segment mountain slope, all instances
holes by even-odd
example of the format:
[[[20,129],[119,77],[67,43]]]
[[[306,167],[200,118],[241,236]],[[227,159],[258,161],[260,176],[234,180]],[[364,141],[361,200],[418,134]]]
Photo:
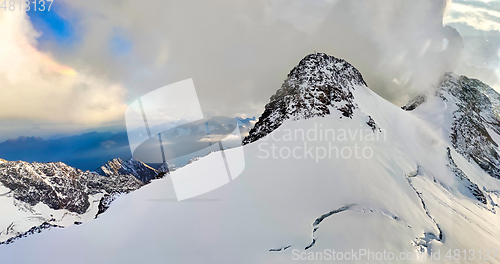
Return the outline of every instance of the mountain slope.
[[[298,262],[318,263],[317,255],[333,249],[337,252],[350,252],[364,249],[373,252],[393,252],[395,258],[415,254],[428,259],[407,261],[393,259],[393,263],[437,263],[429,259],[431,253],[440,252],[440,263],[465,263],[469,261],[445,258],[447,252],[467,250],[483,250],[498,248],[500,232],[498,209],[500,201],[500,183],[477,164],[468,160],[454,148],[450,136],[455,108],[452,102],[432,96],[412,111],[405,111],[393,105],[360,83],[344,90],[343,94],[352,93],[352,114],[346,119],[343,110],[326,113],[323,102],[309,112],[303,112],[279,103],[267,108],[269,115],[277,117],[260,124],[244,147],[246,168],[236,179],[213,191],[179,203],[171,179],[167,176],[125,196],[118,197],[111,208],[97,221],[84,225],[52,230],[20,240],[12,245],[0,246],[0,255],[9,263],[66,263],[70,258],[73,263],[282,263]],[[171,173],[179,177],[226,172],[224,165],[208,172],[218,161],[216,155],[209,155]],[[319,98],[304,98],[309,106],[316,106],[324,92],[314,92]],[[332,82],[347,83],[352,81],[331,73]],[[391,262],[370,260],[366,256],[358,262],[366,263]],[[500,135],[493,131],[490,137],[498,144]],[[490,258],[480,263],[500,263]],[[235,149],[224,150],[230,156]],[[313,259],[306,260],[312,251]]]

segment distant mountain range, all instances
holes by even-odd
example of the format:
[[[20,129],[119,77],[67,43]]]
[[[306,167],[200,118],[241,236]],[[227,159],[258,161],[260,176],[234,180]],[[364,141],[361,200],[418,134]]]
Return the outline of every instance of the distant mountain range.
[[[10,139],[0,144],[0,157],[10,161],[22,160],[28,162],[55,162],[59,161],[82,170],[93,170],[110,160],[114,158],[128,159],[131,158],[130,150],[128,147],[128,140],[126,132],[122,132],[114,134],[109,132],[92,132],[85,134],[57,139],[45,140],[39,137],[20,137],[16,139]]]
[[[70,166],[83,170],[88,170],[92,171],[98,168],[103,164],[113,159],[119,158],[126,161],[132,157],[129,146],[127,133],[125,131],[116,133],[106,132],[93,132],[80,135],[54,139],[45,140],[39,137],[28,137],[22,136],[15,139],[10,139],[0,144],[0,157],[6,160],[13,161],[20,160],[28,162],[62,162]],[[243,138],[248,132],[255,122],[255,117],[251,118],[237,118]]]

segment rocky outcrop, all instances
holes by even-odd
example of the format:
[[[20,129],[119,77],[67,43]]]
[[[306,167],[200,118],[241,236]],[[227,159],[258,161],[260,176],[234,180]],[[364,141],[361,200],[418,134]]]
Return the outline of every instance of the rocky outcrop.
[[[427,98],[427,96],[423,94],[417,96],[408,102],[405,106],[401,107],[403,110],[407,111],[411,111],[413,110],[423,103],[426,102]]]
[[[79,170],[60,162],[54,163],[29,163],[21,161],[14,161],[0,164],[0,182],[6,187],[12,190],[14,198],[33,206],[40,202],[45,204],[51,208],[56,210],[63,209],[80,214],[84,214],[90,205],[89,200],[89,195],[93,195],[99,193],[105,193],[109,194],[118,193],[127,193],[141,187],[143,183],[133,176],[129,174],[104,176],[94,173]]]

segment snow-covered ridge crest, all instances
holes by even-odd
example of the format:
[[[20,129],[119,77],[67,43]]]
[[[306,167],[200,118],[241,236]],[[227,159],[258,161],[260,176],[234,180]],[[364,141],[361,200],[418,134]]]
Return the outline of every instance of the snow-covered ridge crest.
[[[243,144],[247,144],[255,141],[265,136],[280,126],[287,119],[297,120],[330,115],[333,109],[337,110],[345,117],[352,118],[353,112],[357,107],[352,93],[356,86],[367,86],[358,70],[346,61],[323,53],[314,53],[307,56],[300,61],[298,65],[291,70],[281,87],[271,98],[259,120],[251,130],[248,136],[243,140]]]

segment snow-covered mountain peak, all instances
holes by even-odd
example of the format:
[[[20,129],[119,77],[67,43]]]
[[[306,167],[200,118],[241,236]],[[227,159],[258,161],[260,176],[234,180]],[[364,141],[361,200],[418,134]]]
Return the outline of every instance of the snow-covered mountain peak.
[[[463,110],[477,112],[477,113],[485,111],[490,112],[494,109],[490,98],[495,98],[500,95],[490,87],[477,79],[472,79],[465,76],[459,76],[453,73],[446,73],[442,78],[436,94],[444,100],[447,101],[453,101],[457,106]]]
[[[321,53],[314,53],[307,56],[300,61],[298,65],[291,70],[281,87],[270,99],[270,102],[265,106],[265,110],[257,122],[243,142],[244,145],[255,141],[263,137],[280,126],[287,119],[297,120],[329,115],[336,110],[340,112],[342,116],[352,118],[353,114],[353,110],[357,108],[354,98],[353,93],[357,86],[367,86],[358,70],[346,61]]]
[[[140,161],[133,158],[125,161],[119,158],[111,160],[96,170],[96,174],[97,173],[103,176],[115,176],[122,175],[126,174],[134,176],[140,180],[145,183],[158,176],[159,172],[155,169]]]
[[[499,148],[493,137],[500,133],[500,121],[499,117],[500,105],[500,95],[489,86],[478,80],[469,78],[465,76],[459,76],[453,73],[446,73],[442,78],[440,83],[436,90],[436,98],[426,103],[426,99],[420,100],[414,99],[402,108],[409,111],[416,109],[415,112],[425,118],[435,118],[448,121],[434,122],[440,123],[441,128],[445,133],[454,149],[469,161],[474,162],[482,169],[493,177],[500,179],[500,161]],[[428,114],[431,112],[439,113],[434,117]],[[442,111],[436,112],[431,109],[442,109]]]

